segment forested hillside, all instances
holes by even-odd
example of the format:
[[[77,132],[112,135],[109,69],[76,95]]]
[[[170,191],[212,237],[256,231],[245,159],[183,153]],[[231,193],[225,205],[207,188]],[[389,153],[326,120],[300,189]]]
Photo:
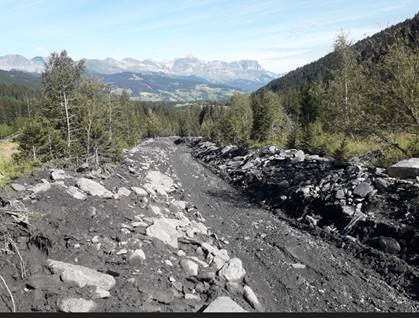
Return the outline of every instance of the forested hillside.
[[[401,39],[408,47],[415,48],[419,48],[419,13],[412,18],[390,27],[374,35],[361,40],[354,44],[354,49],[358,54],[358,58],[360,62],[364,62],[370,59],[374,61],[382,61],[384,56],[388,53],[390,46]],[[337,68],[337,56],[336,52],[332,52],[318,60],[292,71],[285,75],[271,82],[264,87],[257,91],[260,93],[265,90],[270,90],[276,92],[281,92],[296,88],[298,89],[317,80],[323,79],[326,80],[330,79],[330,70]]]

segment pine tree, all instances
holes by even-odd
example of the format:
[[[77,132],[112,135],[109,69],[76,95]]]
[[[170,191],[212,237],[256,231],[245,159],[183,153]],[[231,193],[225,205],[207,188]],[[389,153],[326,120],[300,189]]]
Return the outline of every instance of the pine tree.
[[[252,99],[253,121],[252,137],[254,140],[262,142],[270,140],[271,141],[285,137],[284,111],[279,96],[271,91],[264,91],[259,95],[255,95]]]
[[[68,156],[70,154],[72,139],[73,128],[72,124],[74,116],[75,109],[74,101],[77,96],[77,92],[80,86],[82,73],[84,72],[84,61],[75,62],[68,56],[66,51],[62,51],[60,54],[52,53],[45,64],[45,69],[42,74],[43,94],[46,100],[45,115],[56,124],[56,127],[63,131],[66,141],[66,151]]]

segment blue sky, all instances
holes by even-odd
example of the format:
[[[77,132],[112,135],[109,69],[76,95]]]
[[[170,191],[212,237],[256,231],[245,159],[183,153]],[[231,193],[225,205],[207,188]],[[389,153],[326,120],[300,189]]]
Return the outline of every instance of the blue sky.
[[[419,9],[417,0],[353,0],[188,0],[9,0],[0,0],[0,55],[15,53],[30,57],[41,55],[46,56],[52,51],[66,49],[73,58],[102,58],[111,57],[119,59],[126,57],[163,60],[190,55],[205,59],[220,59],[229,61],[241,59],[257,59],[266,69],[280,73],[285,72],[317,59],[332,50],[334,37],[342,29],[348,32],[351,39],[357,40],[413,16]]]

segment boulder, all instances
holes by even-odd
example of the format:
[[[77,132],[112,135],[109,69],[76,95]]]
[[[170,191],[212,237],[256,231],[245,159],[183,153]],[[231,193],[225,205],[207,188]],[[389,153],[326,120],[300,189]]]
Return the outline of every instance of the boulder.
[[[229,297],[225,296],[220,296],[213,301],[203,312],[248,312],[245,310],[239,305],[235,302]]]
[[[242,261],[241,260],[237,258],[233,258],[226,263],[219,272],[219,276],[224,278],[225,279],[230,282],[238,281],[242,280],[246,273],[242,265]]]
[[[99,183],[90,179],[84,178],[79,178],[77,181],[77,186],[83,191],[93,196],[98,196],[104,198],[113,198],[113,194],[102,185]]]
[[[67,313],[76,313],[91,312],[95,310],[96,308],[96,304],[95,302],[91,300],[87,300],[80,298],[67,298],[61,300],[58,306],[60,311]]]
[[[411,159],[404,160],[397,163],[393,165],[387,169],[387,172],[390,176],[400,178],[413,178],[413,179],[419,176],[419,158],[409,158]]]
[[[53,272],[61,275],[61,279],[65,282],[75,285],[81,288],[85,286],[92,286],[99,287],[103,289],[108,290],[112,288],[116,283],[114,277],[110,275],[101,273],[89,268],[82,266],[49,259],[47,262],[48,267],[52,269]]]

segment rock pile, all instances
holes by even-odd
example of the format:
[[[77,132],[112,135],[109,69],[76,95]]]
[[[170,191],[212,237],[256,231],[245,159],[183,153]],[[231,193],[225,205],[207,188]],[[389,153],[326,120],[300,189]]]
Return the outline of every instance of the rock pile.
[[[419,254],[415,246],[419,246],[419,181],[417,164],[418,160],[414,159],[394,165],[386,171],[384,169],[367,167],[359,159],[354,158],[347,164],[337,163],[332,159],[306,154],[300,150],[281,150],[274,146],[269,146],[253,151],[249,151],[237,146],[218,147],[216,144],[197,138],[187,140],[192,149],[192,155],[203,163],[215,173],[220,175],[229,182],[249,193],[251,197],[273,209],[281,209],[290,216],[314,226],[319,226],[328,231],[334,231],[387,253],[394,254],[412,264],[419,265]],[[399,179],[391,176],[407,177],[412,179]]]

